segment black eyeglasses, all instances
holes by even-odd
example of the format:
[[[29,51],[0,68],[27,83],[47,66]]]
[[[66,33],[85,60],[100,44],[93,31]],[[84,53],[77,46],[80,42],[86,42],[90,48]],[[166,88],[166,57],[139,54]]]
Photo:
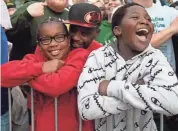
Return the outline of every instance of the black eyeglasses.
[[[51,43],[53,39],[58,43],[60,43],[64,41],[66,36],[68,35],[65,34],[58,34],[53,37],[42,37],[38,39],[39,42],[44,45],[47,45]]]

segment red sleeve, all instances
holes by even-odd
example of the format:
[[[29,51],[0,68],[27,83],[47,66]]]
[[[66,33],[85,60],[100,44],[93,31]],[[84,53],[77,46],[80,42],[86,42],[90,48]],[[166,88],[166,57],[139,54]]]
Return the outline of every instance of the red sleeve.
[[[66,61],[65,65],[56,72],[54,73],[43,74],[36,78],[30,81],[29,84],[30,86],[40,92],[52,97],[56,97],[67,92],[73,88],[77,85],[78,79],[85,63],[87,58],[89,54],[89,51],[82,49],[76,49],[70,52]]]
[[[6,63],[1,66],[1,86],[6,87],[12,87],[20,85],[27,82],[28,81],[42,74],[42,66],[43,62],[37,62],[36,56],[32,54],[28,54],[21,60],[17,60],[11,61]]]

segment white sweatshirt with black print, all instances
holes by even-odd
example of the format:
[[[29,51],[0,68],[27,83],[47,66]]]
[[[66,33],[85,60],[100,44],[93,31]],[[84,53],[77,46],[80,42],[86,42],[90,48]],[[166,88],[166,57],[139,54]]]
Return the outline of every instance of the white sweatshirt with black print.
[[[115,43],[111,45],[107,45],[99,49],[94,51],[90,54],[83,70],[79,79],[78,86],[78,106],[81,117],[85,120],[90,120],[95,119],[95,130],[98,131],[157,131],[156,126],[153,120],[153,112],[161,113],[170,116],[178,114],[178,81],[176,76],[166,58],[160,51],[154,48],[150,44],[145,51],[129,60],[125,61],[118,53],[117,48]],[[107,96],[103,96],[98,93],[99,84],[104,80],[110,80],[107,91]],[[145,84],[141,85],[135,84],[139,79],[144,79]]]

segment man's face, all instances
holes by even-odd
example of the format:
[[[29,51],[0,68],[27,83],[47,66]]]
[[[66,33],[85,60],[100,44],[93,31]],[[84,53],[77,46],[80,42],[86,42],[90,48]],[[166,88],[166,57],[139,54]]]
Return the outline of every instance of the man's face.
[[[87,3],[89,1],[87,0],[73,0],[73,4],[80,3]]]
[[[118,6],[122,5],[121,1],[119,0],[109,0],[108,3],[105,3],[105,9],[106,15],[111,15],[112,12],[114,8],[118,7]]]
[[[54,11],[57,12],[61,12],[65,9],[63,8],[66,8],[68,4],[68,0],[46,0],[47,3],[49,8]]]
[[[153,3],[153,0],[132,0],[132,2],[137,3],[147,8],[151,7]]]
[[[100,9],[102,18],[104,17],[105,9],[105,5],[101,2],[99,1],[93,4],[98,7]]]
[[[14,14],[16,10],[16,8],[9,8],[8,11],[10,16]]]
[[[83,48],[87,49],[90,45],[94,39],[95,39],[98,34],[98,30],[95,28],[91,28],[83,27],[75,25],[70,25],[70,31],[69,29],[71,40],[70,42],[72,47],[75,48]]]

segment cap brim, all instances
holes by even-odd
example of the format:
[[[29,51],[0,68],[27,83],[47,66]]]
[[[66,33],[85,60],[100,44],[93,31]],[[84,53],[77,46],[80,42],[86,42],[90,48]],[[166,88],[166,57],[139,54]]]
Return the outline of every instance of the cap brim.
[[[97,26],[95,25],[90,24],[79,22],[69,20],[65,20],[64,22],[65,24],[76,25],[83,27],[93,28]]]

